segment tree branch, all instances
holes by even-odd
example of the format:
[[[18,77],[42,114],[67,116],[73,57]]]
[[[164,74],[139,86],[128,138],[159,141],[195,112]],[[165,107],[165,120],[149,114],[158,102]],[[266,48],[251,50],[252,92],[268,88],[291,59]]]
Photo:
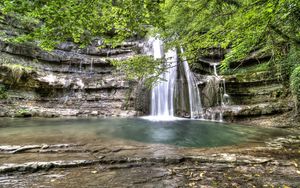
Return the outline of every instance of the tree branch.
[[[279,29],[274,25],[272,25],[269,27],[279,35],[284,38],[284,39],[293,41],[294,42],[298,45],[300,45],[300,39],[299,39],[292,37],[289,36]]]

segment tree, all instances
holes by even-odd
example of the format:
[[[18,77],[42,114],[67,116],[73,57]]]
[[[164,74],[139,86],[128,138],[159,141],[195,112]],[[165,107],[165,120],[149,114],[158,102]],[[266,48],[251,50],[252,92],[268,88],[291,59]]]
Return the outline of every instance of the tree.
[[[271,53],[273,59],[282,60],[283,56],[287,57],[290,46],[299,46],[300,42],[300,2],[297,0],[228,0],[224,1],[218,0],[188,1],[181,1],[167,0],[165,7],[165,15],[171,15],[166,17],[166,28],[163,32],[165,37],[170,40],[171,45],[183,45],[186,49],[186,55],[197,62],[197,58],[209,48],[217,48],[230,49],[222,63],[222,69],[226,70],[229,66],[231,62],[244,60],[252,51],[260,49],[261,53]]]
[[[163,1],[143,0],[68,0],[64,1],[58,0],[1,0],[0,5],[1,13],[7,16],[15,16],[28,23],[28,31],[13,41],[38,41],[38,44],[44,48],[51,49],[58,43],[69,40],[82,45],[87,45],[94,37],[101,37],[103,44],[115,45],[120,42],[134,36],[143,36],[151,28],[155,28],[170,47],[181,46],[185,48],[185,55],[194,62],[210,48],[219,48],[229,50],[221,64],[223,72],[229,68],[231,63],[241,61],[254,51],[272,55],[271,60],[277,64],[286,76],[287,80],[299,62],[295,57],[299,57],[300,35],[300,0],[294,0],[168,0]],[[157,66],[154,62],[152,66]]]
[[[94,37],[101,37],[103,40],[103,44],[108,44],[113,46],[118,43],[136,35],[144,35],[150,25],[159,27],[164,20],[160,16],[160,3],[150,0],[75,0],[68,0],[64,1],[58,0],[2,0],[0,4],[1,13],[7,16],[18,17],[34,26],[26,33],[13,39],[18,42],[29,41],[38,41],[38,44],[45,49],[51,49],[57,44],[64,41],[71,40],[76,43],[83,45],[88,44]]]

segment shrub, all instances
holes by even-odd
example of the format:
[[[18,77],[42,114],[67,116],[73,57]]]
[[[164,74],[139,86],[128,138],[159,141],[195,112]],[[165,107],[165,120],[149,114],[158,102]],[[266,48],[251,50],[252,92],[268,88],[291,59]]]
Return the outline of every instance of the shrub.
[[[292,92],[295,97],[296,107],[296,112],[300,117],[300,66],[299,66],[295,68],[291,75],[291,88]]]
[[[300,97],[300,66],[299,66],[297,67],[296,67],[292,73],[291,78],[291,89],[294,95],[297,97],[299,103]]]
[[[23,75],[31,73],[34,69],[31,67],[24,66],[20,64],[16,64],[4,63],[5,64],[0,64],[0,66],[6,67],[9,71],[12,79],[12,82],[16,84],[19,83]]]
[[[6,99],[7,97],[6,89],[4,85],[0,85],[0,99]]]

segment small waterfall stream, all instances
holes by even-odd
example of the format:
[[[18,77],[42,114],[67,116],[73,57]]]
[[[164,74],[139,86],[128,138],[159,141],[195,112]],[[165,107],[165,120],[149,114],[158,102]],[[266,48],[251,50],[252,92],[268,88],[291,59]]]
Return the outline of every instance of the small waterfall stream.
[[[213,71],[211,75],[209,75],[205,76],[205,83],[206,83],[202,91],[204,93],[205,99],[206,108],[204,114],[204,119],[222,122],[223,120],[223,115],[224,109],[230,102],[230,98],[226,91],[226,87],[225,80],[223,77],[218,74],[217,67],[220,63],[211,63],[210,65],[213,69]]]
[[[218,63],[212,63],[212,64],[214,71],[214,75],[218,77],[217,68],[217,66],[220,64]]]

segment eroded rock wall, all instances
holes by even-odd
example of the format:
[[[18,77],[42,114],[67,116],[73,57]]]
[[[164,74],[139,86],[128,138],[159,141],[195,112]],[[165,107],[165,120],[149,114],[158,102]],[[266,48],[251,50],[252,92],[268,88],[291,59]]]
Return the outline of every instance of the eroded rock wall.
[[[128,42],[121,45],[116,48],[98,48],[97,41],[86,48],[82,49],[70,42],[59,45],[55,50],[48,52],[40,49],[32,45],[22,45],[0,42],[0,82],[3,95],[0,104],[0,116],[7,116],[85,116],[89,115],[98,116],[133,116],[137,113],[134,107],[137,82],[127,80],[124,74],[111,65],[111,60],[120,60],[125,59],[139,53],[138,42]]]
[[[258,55],[254,53],[242,62],[233,63],[225,73],[221,75],[219,67],[217,67],[218,77],[214,76],[214,72],[213,65],[221,62],[222,58],[218,58],[218,63],[213,55],[200,58],[198,64],[194,66],[194,71],[202,74],[198,79],[202,97],[202,103],[208,119],[213,118],[218,119],[219,114],[223,115],[224,119],[227,121],[235,121],[243,119],[249,119],[264,116],[277,115],[277,116],[293,110],[295,106],[294,101],[291,96],[289,88],[288,81],[283,78],[278,70],[269,63],[268,54]],[[223,80],[225,80],[225,85],[224,87]]]

